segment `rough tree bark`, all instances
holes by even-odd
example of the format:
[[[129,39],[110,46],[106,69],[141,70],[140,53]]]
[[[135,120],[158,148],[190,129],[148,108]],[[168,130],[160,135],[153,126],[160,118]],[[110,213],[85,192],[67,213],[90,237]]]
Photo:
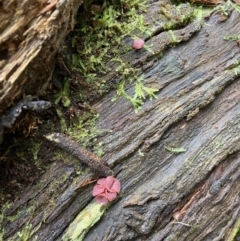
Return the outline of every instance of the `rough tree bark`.
[[[101,135],[99,139],[104,149],[103,159],[110,165],[122,185],[122,191],[119,199],[108,208],[100,221],[91,228],[84,240],[90,241],[97,240],[149,240],[153,241],[168,240],[232,240],[239,227],[240,207],[240,138],[239,131],[240,123],[239,92],[240,78],[240,49],[236,41],[225,41],[224,37],[238,34],[240,27],[240,15],[238,6],[229,3],[223,5],[226,12],[215,10],[203,20],[197,20],[170,32],[164,31],[153,17],[149,23],[155,27],[155,35],[146,41],[148,45],[152,44],[153,54],[146,50],[131,51],[123,56],[134,66],[138,66],[144,74],[147,85],[158,89],[158,99],[148,100],[138,114],[135,114],[130,103],[123,98],[111,103],[115,91],[110,92],[93,106],[99,113],[98,126],[102,129],[112,130]],[[30,229],[29,240],[71,240],[69,229],[75,232],[77,228],[74,219],[89,204],[94,202],[91,192],[93,184],[81,187],[81,183],[94,178],[95,174],[91,171],[79,177],[73,168],[59,161],[53,164],[49,171],[44,174],[38,184],[28,189],[21,198],[5,211],[5,215],[12,216],[19,214],[14,221],[4,220],[2,227],[4,228],[4,240],[16,240],[18,231]],[[147,15],[156,16],[161,7],[159,2],[150,1]],[[177,155],[167,150],[165,146],[186,148],[186,152]],[[110,82],[115,82],[114,71],[103,77]],[[172,42],[172,35],[178,40],[174,48],[167,48]],[[134,93],[133,85],[129,85],[127,93]],[[237,235],[235,240],[239,240],[239,230]],[[79,236],[86,231],[79,231]],[[162,57],[162,50],[166,50]],[[78,224],[84,220],[80,218]]]

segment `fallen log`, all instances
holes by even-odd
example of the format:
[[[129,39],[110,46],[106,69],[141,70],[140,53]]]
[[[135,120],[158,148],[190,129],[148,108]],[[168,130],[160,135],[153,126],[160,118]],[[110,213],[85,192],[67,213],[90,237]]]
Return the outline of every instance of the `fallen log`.
[[[208,12],[204,18],[197,19],[170,31],[165,31],[153,17],[149,22],[155,29],[153,36],[144,40],[152,48],[152,52],[145,49],[131,50],[121,57],[139,69],[138,76],[144,74],[144,85],[157,89],[157,98],[147,99],[141,109],[136,114],[131,103],[122,96],[115,102],[110,101],[117,95],[114,89],[93,104],[94,109],[100,114],[96,125],[103,130],[112,130],[103,132],[96,140],[102,144],[104,151],[102,158],[111,168],[121,182],[122,190],[116,202],[98,209],[91,194],[94,183],[98,176],[87,168],[79,175],[76,167],[60,161],[55,161],[36,185],[31,186],[9,207],[3,211],[5,217],[15,217],[11,222],[6,218],[2,224],[4,240],[16,240],[20,236],[27,235],[28,240],[107,240],[228,240],[234,240],[239,233],[240,202],[239,198],[240,182],[239,130],[240,110],[238,105],[240,97],[238,89],[240,82],[240,48],[235,40],[226,41],[226,37],[236,35],[240,27],[238,6],[227,2],[222,6],[226,10],[223,15],[221,8]],[[154,16],[161,8],[159,2],[150,1],[146,15]],[[102,76],[109,84],[119,82],[119,77],[115,75],[115,67],[110,72]],[[129,83],[125,92],[130,96],[134,95],[135,83]]]

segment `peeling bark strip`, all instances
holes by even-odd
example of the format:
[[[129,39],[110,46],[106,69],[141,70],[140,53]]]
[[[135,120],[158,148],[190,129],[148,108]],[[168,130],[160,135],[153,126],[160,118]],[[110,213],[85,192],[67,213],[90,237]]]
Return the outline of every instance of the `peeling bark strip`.
[[[59,133],[52,133],[54,134],[49,134],[45,136],[46,139],[52,142],[58,147],[72,154],[84,164],[89,166],[91,169],[100,174],[104,176],[109,176],[113,175],[113,171],[108,167],[106,166],[102,160],[91,152],[82,147],[76,142],[71,139],[67,136],[63,134]]]
[[[13,0],[11,1],[0,1],[1,5],[0,10],[0,113],[4,113],[7,109],[21,99],[24,95],[42,96],[43,92],[46,88],[55,63],[55,56],[60,47],[61,43],[65,37],[73,27],[75,19],[75,14],[77,10],[82,3],[82,0],[39,0],[33,1],[29,0],[23,1]]]

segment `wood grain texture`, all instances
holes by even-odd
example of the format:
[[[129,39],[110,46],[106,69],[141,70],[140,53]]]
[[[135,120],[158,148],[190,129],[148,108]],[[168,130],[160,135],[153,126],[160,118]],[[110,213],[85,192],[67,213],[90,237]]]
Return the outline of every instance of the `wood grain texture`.
[[[0,17],[0,113],[4,112],[7,108],[26,95],[38,95],[43,94],[55,63],[54,58],[56,53],[59,48],[60,44],[69,31],[73,29],[75,14],[82,1],[75,0],[65,1],[48,0],[28,1],[22,1],[13,0],[1,2]]]
[[[238,33],[240,26],[240,13],[233,7],[229,6],[227,17],[217,10],[206,16],[204,20],[186,23],[171,31],[179,40],[173,48],[170,32],[161,27],[154,17],[161,8],[159,2],[149,1],[149,9],[146,15],[151,14],[150,23],[155,30],[153,37],[146,39],[146,44],[153,45],[154,54],[144,49],[137,52],[133,50],[123,56],[129,63],[140,68],[139,75],[144,74],[146,85],[158,88],[157,99],[147,101],[137,115],[127,99],[121,98],[114,102],[110,102],[116,93],[111,91],[92,106],[99,112],[98,127],[107,131],[97,138],[104,148],[103,160],[110,165],[122,185],[122,191],[117,201],[110,206],[101,220],[91,228],[84,240],[91,241],[146,240],[150,241],[171,240],[215,240],[228,240],[232,230],[240,215],[240,154],[240,137],[239,133],[240,119],[240,86],[240,48],[235,41],[224,41],[224,36]],[[10,216],[22,211],[21,215],[13,222],[6,221],[4,225],[5,231],[5,240],[16,240],[18,230],[22,230],[25,223],[31,224],[35,229],[29,240],[61,240],[66,230],[76,217],[93,199],[91,192],[94,183],[78,188],[80,183],[94,178],[93,173],[87,171],[81,176],[75,174],[74,168],[62,163],[56,164],[41,178],[42,182],[32,187],[6,211]],[[111,85],[117,84],[119,80],[113,71],[102,77]],[[186,152],[176,155],[166,150],[164,146],[185,148]],[[183,214],[179,224],[173,217],[177,211]],[[130,94],[134,92],[134,87],[131,83],[126,90]],[[34,207],[34,211],[26,212],[25,207]]]
[[[167,51],[161,59],[153,58],[151,66],[144,70],[145,81],[160,86],[158,99],[148,102],[137,115],[133,115],[130,105],[122,99],[113,104],[109,101],[112,96],[108,96],[95,106],[101,114],[99,124],[103,128],[108,128],[113,131],[112,135],[108,134],[101,140],[106,149],[103,159],[108,160],[109,164],[116,165],[116,172],[120,172],[118,178],[123,181],[123,198],[110,209],[99,224],[94,227],[84,240],[214,240],[227,240],[229,227],[235,223],[240,214],[239,205],[240,170],[239,147],[239,102],[240,94],[238,90],[240,69],[238,63],[240,56],[240,49],[235,42],[226,42],[223,35],[232,35],[239,30],[239,13],[233,9],[227,20],[223,20],[220,12],[215,12],[188,41]],[[185,210],[182,222],[191,225],[191,228],[180,224],[173,224],[173,213]],[[165,150],[164,145],[183,147],[188,151],[179,155],[175,155]],[[148,41],[154,44],[154,51],[161,50],[161,37],[167,33],[159,33]],[[147,56],[143,50],[141,53],[132,53],[128,56],[131,62],[136,62],[136,54],[139,62]],[[184,209],[190,198],[194,197],[190,205]],[[133,92],[133,87],[129,86],[129,93]],[[185,32],[187,27],[176,32]],[[221,172],[217,171],[221,165]]]

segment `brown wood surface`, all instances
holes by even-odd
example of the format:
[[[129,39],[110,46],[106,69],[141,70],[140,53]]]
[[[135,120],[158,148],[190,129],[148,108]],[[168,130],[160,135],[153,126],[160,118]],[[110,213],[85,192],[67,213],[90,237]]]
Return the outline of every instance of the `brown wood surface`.
[[[0,114],[4,112],[7,108],[15,103],[26,95],[42,95],[53,70],[55,62],[55,55],[61,43],[69,31],[73,29],[74,25],[74,18],[76,11],[83,1],[79,0],[62,1],[54,0],[21,1],[15,0],[6,1],[0,1],[1,6],[0,11]]]
[[[216,10],[201,21],[193,21],[172,31],[178,40],[174,47],[170,46],[172,37],[170,32],[165,30],[152,18],[148,21],[155,29],[155,34],[145,42],[153,49],[154,54],[144,49],[139,51],[132,50],[123,56],[129,63],[140,68],[139,75],[143,73],[147,85],[158,89],[157,99],[147,100],[141,110],[136,114],[128,101],[122,97],[114,102],[110,101],[116,94],[114,89],[92,106],[99,112],[98,127],[106,130],[97,140],[102,143],[104,151],[102,159],[108,163],[122,184],[122,190],[117,200],[106,211],[100,221],[91,228],[84,240],[89,241],[147,240],[151,241],[170,240],[193,240],[230,240],[230,236],[240,216],[240,128],[240,77],[240,49],[236,41],[225,41],[224,36],[239,34],[240,24],[240,11],[232,6],[227,10],[228,16],[223,15],[222,11]],[[89,170],[79,177],[72,166],[56,161],[42,177],[38,184],[29,187],[18,200],[5,211],[6,216],[19,215],[14,221],[4,220],[4,240],[16,240],[18,230],[22,232],[27,222],[33,229],[30,240],[62,240],[65,231],[79,212],[85,208],[93,199],[91,192],[94,183],[81,187],[81,183],[96,179],[96,174]],[[159,2],[149,1],[149,8],[146,16],[154,16],[161,8]],[[177,155],[166,150],[165,146],[186,148],[186,152]],[[119,82],[112,72],[102,77],[110,84]],[[133,84],[128,86],[127,93],[133,93]],[[173,218],[179,211],[183,215],[178,220]]]

